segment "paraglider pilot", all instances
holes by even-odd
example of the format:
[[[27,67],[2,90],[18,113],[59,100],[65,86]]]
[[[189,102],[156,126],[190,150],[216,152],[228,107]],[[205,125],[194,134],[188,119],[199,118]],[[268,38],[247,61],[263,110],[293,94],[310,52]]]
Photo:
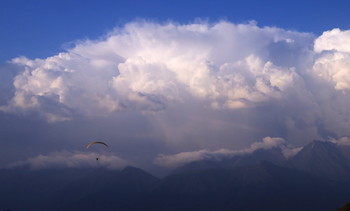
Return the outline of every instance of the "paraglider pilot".
[[[86,147],[87,150],[91,145],[97,144],[101,144],[105,146],[106,148],[110,147],[104,142],[93,142],[89,143]],[[96,157],[96,161],[100,160],[99,159],[99,157]]]

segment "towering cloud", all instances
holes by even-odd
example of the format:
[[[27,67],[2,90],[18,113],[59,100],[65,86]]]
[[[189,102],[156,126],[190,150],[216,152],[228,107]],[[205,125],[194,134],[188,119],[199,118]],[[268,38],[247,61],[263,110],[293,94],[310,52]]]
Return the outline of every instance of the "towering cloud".
[[[18,71],[13,78],[13,86],[1,104],[0,111],[14,113],[37,114],[52,123],[73,120],[78,117],[99,118],[131,111],[147,118],[152,125],[150,132],[166,146],[174,150],[187,151],[209,148],[213,150],[246,146],[266,136],[282,137],[289,142],[299,145],[313,139],[322,139],[331,135],[337,137],[350,136],[348,128],[350,116],[348,106],[350,102],[350,32],[337,29],[325,32],[318,39],[313,34],[288,31],[273,27],[259,27],[253,22],[246,24],[237,24],[223,21],[216,23],[199,23],[182,25],[176,23],[132,22],[121,28],[117,28],[99,40],[86,40],[78,42],[73,48],[54,56],[42,59],[14,58],[10,63]]]
[[[300,59],[304,55],[312,36],[307,34],[285,31],[275,28],[259,28],[254,23],[245,25],[237,25],[225,22],[214,24],[203,24],[179,25],[170,23],[163,25],[152,23],[132,23],[110,33],[105,39],[96,41],[83,41],[64,53],[44,59],[31,60],[24,58],[16,58],[11,62],[23,67],[23,72],[14,77],[15,94],[7,107],[2,108],[9,110],[17,109],[22,110],[40,111],[49,121],[57,121],[69,119],[76,114],[87,115],[103,115],[116,111],[126,109],[138,109],[144,111],[157,111],[165,109],[167,104],[180,102],[185,100],[186,96],[203,102],[203,106],[232,109],[248,107],[267,101],[280,99],[288,88],[294,85],[298,79],[295,67]],[[275,65],[283,63],[285,51],[295,54],[289,59],[288,64]]]

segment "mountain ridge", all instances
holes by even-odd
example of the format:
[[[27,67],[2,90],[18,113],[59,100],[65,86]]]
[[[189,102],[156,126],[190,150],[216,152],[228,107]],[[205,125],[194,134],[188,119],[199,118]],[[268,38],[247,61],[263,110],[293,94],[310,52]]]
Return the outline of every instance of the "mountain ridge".
[[[105,211],[120,210],[214,210],[266,210],[270,211],[277,210],[308,210],[327,211],[336,209],[344,205],[350,198],[350,182],[345,175],[328,174],[327,171],[347,172],[348,166],[347,148],[330,142],[313,141],[288,160],[284,158],[281,148],[260,149],[253,152],[225,159],[195,161],[179,168],[164,178],[158,178],[141,169],[129,166],[119,170],[113,170],[104,168],[76,169],[72,168],[56,169],[41,169],[33,170],[27,167],[19,167],[11,169],[0,169],[0,210],[25,210],[29,211],[40,210],[50,211],[97,210]]]

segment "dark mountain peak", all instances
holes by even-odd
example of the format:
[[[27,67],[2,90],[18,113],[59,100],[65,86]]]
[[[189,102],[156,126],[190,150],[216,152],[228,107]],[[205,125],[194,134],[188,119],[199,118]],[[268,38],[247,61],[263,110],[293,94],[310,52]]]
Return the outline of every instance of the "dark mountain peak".
[[[301,151],[296,154],[295,158],[297,159],[301,157],[311,159],[321,159],[321,160],[325,159],[329,159],[329,155],[333,158],[338,158],[342,155],[337,145],[331,142],[326,141],[314,140],[303,148]]]
[[[147,173],[143,170],[142,169],[131,166],[126,166],[125,168],[121,170],[121,173],[140,173],[145,174]]]
[[[305,148],[311,147],[309,148],[321,148],[319,149],[326,148],[332,148],[336,147],[336,144],[333,143],[329,141],[315,140],[314,140],[311,142],[307,145],[306,144]]]
[[[139,168],[134,167],[130,166],[126,166],[123,170],[120,171],[120,176],[123,178],[128,178],[128,180],[133,180],[131,179],[138,180],[146,180],[150,182],[154,182],[158,180],[158,178]]]
[[[227,168],[224,163],[220,160],[212,159],[204,159],[206,160],[194,161],[179,167],[172,172],[172,174],[193,173],[198,172],[208,169],[215,168]]]
[[[348,179],[350,175],[350,167],[349,163],[343,154],[338,145],[331,142],[314,140],[306,146],[292,158],[289,162],[292,166],[298,169],[312,173],[316,175],[327,177],[333,179]]]
[[[303,159],[313,159],[321,161],[326,159],[327,160],[332,158],[333,159],[342,159],[342,154],[337,145],[331,142],[315,140],[313,141],[307,145],[294,156],[294,160]]]

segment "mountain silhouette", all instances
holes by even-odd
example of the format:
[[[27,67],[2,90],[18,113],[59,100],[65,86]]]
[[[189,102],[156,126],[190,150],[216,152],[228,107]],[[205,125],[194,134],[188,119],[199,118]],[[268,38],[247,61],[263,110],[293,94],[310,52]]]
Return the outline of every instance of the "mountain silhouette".
[[[55,169],[31,170],[26,168],[8,169],[4,169],[0,170],[0,210],[10,209],[15,210],[75,210],[112,210],[127,207],[141,194],[157,183],[159,179],[147,173],[140,169],[132,167],[127,167],[122,170],[109,170],[104,168],[92,169],[74,169],[70,168],[64,169]]]
[[[320,141],[314,141],[307,145],[292,158],[291,158],[289,162],[290,166],[298,169],[304,171],[320,176],[336,180],[345,180],[350,181],[350,164],[349,159],[347,159],[346,147],[343,147],[330,142]]]
[[[205,211],[220,210],[235,210],[246,211],[250,210],[269,211],[279,210],[290,211],[322,211],[337,210],[350,200],[349,160],[350,156],[350,147],[329,142],[313,141],[297,153],[294,157],[287,159],[283,156],[282,150],[278,147],[257,150],[253,152],[219,159],[207,159],[190,163],[176,169],[169,175],[163,178],[157,178],[139,168],[127,167],[121,170],[112,170],[104,168],[91,168],[81,169],[75,168],[45,169],[33,170],[27,167],[19,167],[11,169],[0,169],[0,210],[53,211],[66,211],[81,210],[88,211],[143,210],[166,211],[201,210]]]
[[[335,210],[342,203],[347,200],[347,196],[350,192],[343,186],[324,179],[316,177],[311,174],[294,169],[282,167],[266,162],[262,162],[257,164],[237,167],[232,169],[222,168],[213,168],[197,172],[181,173],[174,174],[162,180],[152,191],[147,198],[147,203],[142,207],[146,207],[150,210],[258,210]]]

